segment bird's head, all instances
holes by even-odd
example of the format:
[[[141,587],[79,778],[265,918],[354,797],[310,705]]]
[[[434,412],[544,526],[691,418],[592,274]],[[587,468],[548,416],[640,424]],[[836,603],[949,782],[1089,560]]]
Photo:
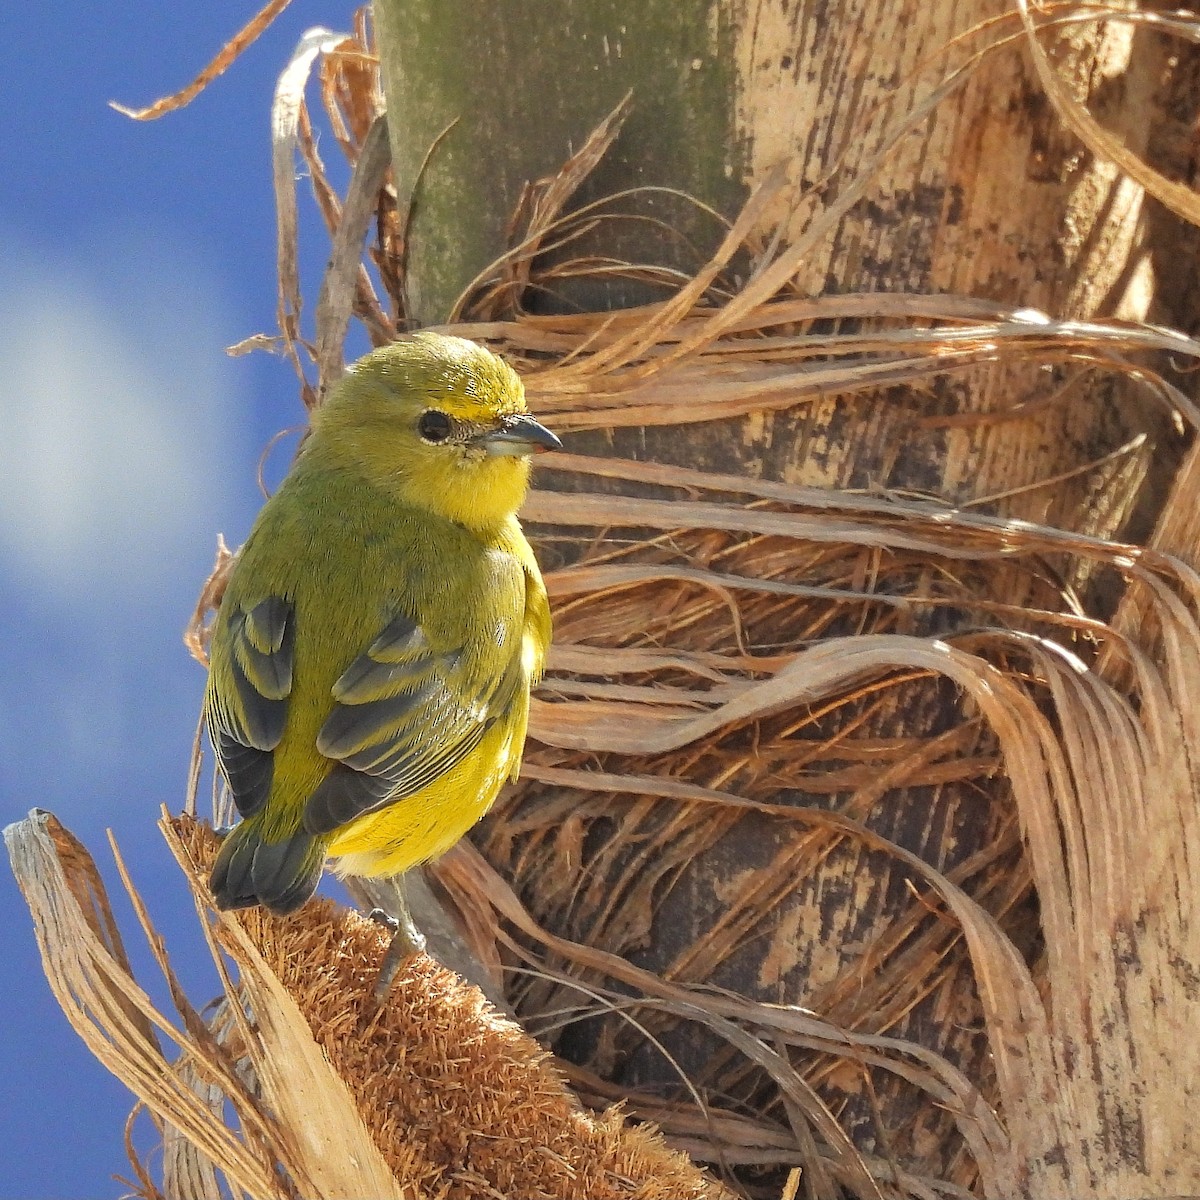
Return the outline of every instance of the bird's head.
[[[312,421],[313,440],[361,469],[373,483],[403,500],[475,529],[495,528],[514,514],[525,498],[532,454],[562,447],[557,437],[527,413],[523,385],[513,369],[487,349],[461,338],[420,332],[373,351],[358,361],[315,413]]]

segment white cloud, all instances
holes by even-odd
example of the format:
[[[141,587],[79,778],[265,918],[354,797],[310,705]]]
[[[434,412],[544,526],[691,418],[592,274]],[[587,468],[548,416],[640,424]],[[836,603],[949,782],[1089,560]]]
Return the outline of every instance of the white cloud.
[[[112,247],[89,267],[105,289],[75,271],[25,254],[0,266],[0,548],[21,585],[48,600],[79,601],[82,588],[111,600],[170,568],[170,558],[194,538],[198,514],[212,500],[231,452],[240,451],[246,420],[239,420],[228,367],[220,358],[222,323],[216,303],[189,264],[169,263],[154,246],[144,242]],[[122,295],[118,304],[102,294],[116,283]]]

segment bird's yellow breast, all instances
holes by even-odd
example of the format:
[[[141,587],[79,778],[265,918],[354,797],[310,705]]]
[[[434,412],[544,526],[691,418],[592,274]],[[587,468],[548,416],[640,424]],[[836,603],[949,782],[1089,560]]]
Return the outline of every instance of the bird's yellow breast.
[[[527,712],[513,714],[519,721],[497,723],[465,760],[421,791],[392,806],[358,819],[338,832],[328,850],[337,874],[374,877],[395,875],[437,857],[454,845],[490,808],[519,759],[527,717]]]

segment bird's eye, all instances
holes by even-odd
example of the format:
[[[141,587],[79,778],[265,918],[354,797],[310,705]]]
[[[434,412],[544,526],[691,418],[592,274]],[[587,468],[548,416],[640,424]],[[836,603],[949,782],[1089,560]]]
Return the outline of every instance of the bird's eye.
[[[452,423],[447,414],[435,409],[430,409],[422,413],[418,421],[417,430],[422,439],[431,443],[439,443],[445,441],[449,436],[452,430]]]

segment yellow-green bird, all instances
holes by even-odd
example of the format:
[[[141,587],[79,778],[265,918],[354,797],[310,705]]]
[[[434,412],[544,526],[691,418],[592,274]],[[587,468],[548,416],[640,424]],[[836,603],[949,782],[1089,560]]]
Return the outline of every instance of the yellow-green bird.
[[[423,332],[374,351],[358,362],[313,415],[311,431],[283,484],[262,510],[233,568],[213,631],[205,712],[218,763],[242,820],[225,839],[211,874],[211,889],[220,908],[262,905],[277,913],[291,912],[312,896],[328,856],[340,874],[394,875],[446,851],[487,811],[505,781],[517,775],[527,728],[530,690],[540,676],[552,632],[547,597],[536,560],[515,516],[527,489],[532,454],[561,447],[557,437],[527,414],[522,384],[513,370],[488,350],[462,339]]]

